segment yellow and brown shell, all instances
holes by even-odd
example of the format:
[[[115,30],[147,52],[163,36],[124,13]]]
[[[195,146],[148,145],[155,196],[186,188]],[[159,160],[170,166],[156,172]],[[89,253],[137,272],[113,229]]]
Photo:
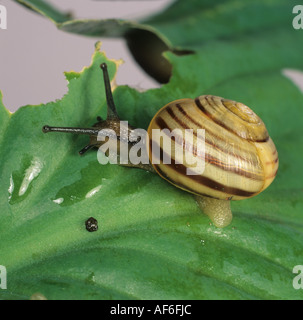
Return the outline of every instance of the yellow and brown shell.
[[[255,196],[268,187],[275,177],[278,169],[278,156],[276,148],[262,120],[247,106],[238,102],[211,95],[204,95],[194,99],[182,99],[171,102],[158,111],[152,120],[148,128],[149,142],[149,152],[150,162],[159,175],[177,187],[192,193],[217,199],[238,200]],[[184,163],[179,157],[190,159],[193,155],[197,160],[197,147],[200,138],[197,134],[198,129],[205,129],[205,166],[203,174],[188,174],[188,170],[196,170],[191,161]],[[186,142],[185,129],[192,129],[194,138],[191,148],[185,148]],[[160,155],[157,164],[153,164],[156,155],[153,150],[159,141]],[[163,161],[170,147],[171,153],[171,164]],[[180,135],[168,133],[178,128]],[[162,134],[160,141],[158,135],[161,129]],[[180,156],[180,147],[183,152]]]

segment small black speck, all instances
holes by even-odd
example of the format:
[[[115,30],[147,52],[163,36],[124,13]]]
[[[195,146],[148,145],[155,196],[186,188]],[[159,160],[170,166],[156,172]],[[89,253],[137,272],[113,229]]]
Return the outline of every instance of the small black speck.
[[[87,220],[86,220],[85,224],[86,226],[86,230],[90,232],[94,232],[98,230],[98,222],[95,218],[91,217]]]

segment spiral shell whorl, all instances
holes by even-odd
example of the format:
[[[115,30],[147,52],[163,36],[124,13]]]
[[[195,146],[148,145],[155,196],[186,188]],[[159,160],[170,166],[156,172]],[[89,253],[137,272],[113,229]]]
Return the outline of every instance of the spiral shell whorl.
[[[195,99],[195,104],[199,107],[201,111],[209,117],[215,122],[226,129],[236,134],[240,137],[247,140],[257,142],[266,142],[269,137],[267,130],[262,120],[248,107],[242,103],[215,96],[208,95],[204,95]]]
[[[148,131],[150,139],[150,160],[154,168],[160,176],[179,188],[195,194],[225,200],[239,200],[254,196],[266,188],[272,181],[276,175],[278,164],[278,159],[275,147],[267,132],[266,128],[262,120],[244,104],[214,96],[201,96],[195,99],[183,99],[174,101],[163,107],[154,117],[150,124]],[[164,164],[163,157],[167,150],[171,148],[171,154],[185,145],[184,137],[165,135],[161,143],[160,164],[153,164],[153,149],[152,145],[157,138],[153,134],[153,129],[168,129],[170,132],[176,128],[181,129],[183,133],[187,129],[193,129],[194,137],[192,153],[197,156],[197,145],[199,139],[196,133],[198,129],[205,129],[205,171],[200,175],[187,175],[186,170],[190,167],[186,164],[179,164],[173,156],[170,164]],[[183,154],[189,155],[190,151],[183,147]]]

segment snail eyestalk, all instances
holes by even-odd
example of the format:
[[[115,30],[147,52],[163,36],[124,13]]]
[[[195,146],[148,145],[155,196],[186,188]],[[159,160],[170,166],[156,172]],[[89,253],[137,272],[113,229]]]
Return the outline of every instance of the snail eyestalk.
[[[95,147],[99,147],[98,146],[97,144],[89,144],[91,145],[87,145],[79,151],[79,155],[83,155],[85,153],[89,150]]]
[[[53,132],[60,132],[67,133],[80,134],[94,136],[98,136],[98,134],[99,130],[95,128],[84,128],[66,127],[51,127],[47,125],[46,125],[44,126],[43,126],[42,130],[44,133]]]
[[[123,140],[120,135],[121,131],[120,123],[120,119],[117,113],[113,97],[111,90],[111,85],[106,63],[102,63],[100,66],[103,72],[105,91],[106,95],[107,107],[107,117],[104,121],[99,115],[97,118],[97,122],[90,128],[63,127],[52,127],[47,125],[43,126],[42,130],[44,133],[53,132],[58,132],[88,135],[90,136],[90,141],[88,145],[87,145],[79,151],[79,154],[82,155],[92,148],[97,148],[101,146],[104,142],[103,140],[99,140],[98,137],[102,136],[110,138],[117,138],[121,141]],[[129,124],[128,127],[123,129],[125,130],[128,138],[133,129]],[[130,148],[132,146],[132,142],[128,142]],[[110,131],[114,131],[114,136]]]
[[[204,213],[209,217],[216,227],[222,228],[227,226],[231,223],[232,219],[232,214],[230,206],[230,200],[224,200],[216,199],[208,197],[200,196],[195,196],[195,198],[199,206]]]
[[[108,108],[107,109],[107,120],[116,119],[120,120],[119,119],[116,109],[116,108],[112,94],[111,86],[108,72],[106,63],[102,63],[100,66],[103,72],[104,83],[105,87],[106,96]]]

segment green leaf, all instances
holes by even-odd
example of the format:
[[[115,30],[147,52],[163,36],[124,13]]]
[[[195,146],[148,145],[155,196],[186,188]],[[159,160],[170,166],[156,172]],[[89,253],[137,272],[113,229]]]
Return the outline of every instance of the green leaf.
[[[63,13],[53,6],[48,3],[47,1],[41,0],[15,0],[15,1],[28,8],[50,19],[55,23],[61,23],[65,21],[69,20],[73,17],[68,13]]]
[[[275,183],[262,195],[253,199],[233,203],[234,219],[232,225],[222,230],[211,225],[207,217],[200,213],[194,200],[190,195],[168,184],[157,176],[142,170],[125,168],[113,165],[101,166],[94,151],[81,158],[76,154],[86,142],[85,137],[65,135],[44,135],[41,130],[43,124],[77,126],[90,125],[96,116],[105,112],[105,100],[100,63],[106,61],[111,75],[116,71],[116,64],[108,60],[96,49],[91,66],[80,73],[68,73],[69,92],[63,99],[46,105],[23,107],[9,117],[3,108],[1,120],[7,124],[1,144],[1,213],[0,218],[1,264],[7,267],[9,281],[7,290],[1,290],[0,294],[3,299],[28,298],[39,291],[49,299],[69,298],[74,299],[207,299],[230,298],[239,299],[270,298],[298,299],[303,293],[292,288],[292,268],[302,261],[303,226],[301,217],[300,186],[291,166],[285,165],[294,157],[296,169],[300,165],[296,143],[300,140],[287,141],[279,129],[285,121],[279,115],[287,110],[289,118],[298,111],[303,101],[302,94],[280,72],[272,72],[261,76],[257,74],[235,76],[227,82],[220,80],[215,90],[221,94],[233,91],[242,84],[240,95],[248,101],[255,99],[254,104],[267,120],[273,117],[277,122],[268,121],[280,154],[281,169]],[[114,93],[120,115],[127,115],[129,120],[138,125],[146,123],[151,113],[163,105],[165,100],[185,94],[174,92],[175,84],[183,78],[190,57],[176,58],[171,56],[175,72],[171,83],[162,88],[141,93],[127,87],[118,87]],[[91,216],[99,220],[99,231],[91,234],[85,230],[85,220]],[[296,137],[296,133],[300,128],[300,119],[294,116],[287,134]],[[294,102],[291,107],[285,104],[285,96]],[[92,190],[99,190],[92,197],[88,196]],[[33,180],[29,180],[29,173],[35,173]],[[298,210],[290,210],[294,204]],[[204,87],[203,81],[196,79]]]
[[[42,125],[75,126],[91,126],[97,115],[105,116],[105,97],[100,62],[107,62],[112,79],[117,69],[117,63],[108,60],[97,48],[90,66],[79,73],[65,73],[69,84],[68,94],[61,100],[39,106],[25,106],[10,116],[0,102],[1,145],[0,164],[1,180],[0,200],[1,206],[0,221],[1,265],[7,266],[8,290],[0,290],[0,297],[4,299],[27,298],[38,292],[52,299],[303,299],[303,291],[293,288],[293,268],[303,262],[303,218],[301,148],[301,139],[303,94],[281,71],[285,68],[303,69],[301,33],[292,28],[290,11],[274,10],[284,6],[285,1],[265,1],[264,12],[275,13],[267,19],[265,14],[253,23],[239,18],[239,12],[250,12],[244,4],[234,1],[204,2],[203,19],[196,19],[192,29],[196,34],[191,46],[171,35],[175,17],[184,13],[186,23],[179,22],[174,25],[176,34],[189,23],[192,9],[180,0],[161,16],[153,18],[148,30],[155,30],[175,46],[195,50],[195,54],[178,56],[170,52],[164,55],[173,68],[170,82],[158,89],[139,92],[126,86],[117,87],[114,96],[119,115],[135,126],[146,128],[156,111],[169,102],[181,98],[192,98],[204,94],[213,94],[243,102],[252,108],[264,121],[279,153],[280,165],[276,179],[270,187],[255,198],[232,202],[233,223],[224,229],[215,228],[206,216],[201,213],[191,195],[176,188],[152,173],[113,165],[100,166],[95,152],[90,152],[82,158],[76,154],[87,142],[87,138],[60,134],[44,135],[41,131]],[[85,231],[85,220],[92,216],[99,221],[99,230],[93,234]],[[233,21],[232,16],[241,20],[224,30],[214,27],[222,21]],[[203,21],[208,32],[198,33],[199,21]],[[166,17],[170,17],[166,32],[162,22]],[[257,13],[262,11],[261,2],[256,2]],[[190,1],[197,9],[201,1]]]
[[[298,2],[294,0],[248,0],[244,2],[237,0],[223,0],[215,1],[203,0],[175,1],[170,7],[163,12],[145,20],[139,23],[131,20],[113,19],[98,20],[94,19],[53,19],[53,11],[59,12],[44,1],[30,0],[15,0],[21,3],[25,3],[33,9],[46,16],[52,18],[57,25],[59,29],[70,32],[84,35],[95,36],[124,36],[129,31],[133,29],[149,30],[154,33],[168,45],[171,49],[186,49],[195,48],[202,45],[209,40],[227,38],[233,38],[250,33],[263,31],[269,29],[273,30],[287,23],[291,25],[293,16],[292,9]]]
[[[270,40],[271,34],[277,36],[282,30],[291,33],[296,32],[292,27],[292,21],[294,17],[292,11],[297,2],[296,0],[248,0],[244,2],[237,0],[222,0],[216,1],[202,0],[174,1],[164,12],[139,22],[131,20],[113,19],[85,19],[71,18],[54,19],[50,11],[42,6],[35,0],[25,0],[30,3],[32,9],[49,18],[55,23],[59,30],[79,34],[84,36],[105,37],[125,37],[128,46],[135,59],[146,72],[161,83],[167,83],[171,75],[172,67],[168,60],[164,59],[162,55],[166,50],[181,55],[192,53],[201,54],[206,44],[215,40],[224,40],[228,41],[243,40],[248,36],[252,38],[256,36],[261,37],[266,41]]]
[[[248,0],[246,1],[230,0],[208,1],[190,0],[190,5],[183,1],[176,1],[164,12],[143,22],[145,24],[153,27],[156,33],[161,34],[173,48],[190,49],[195,49],[202,46],[207,42],[216,39],[234,39],[248,34],[264,32],[268,30],[272,31],[286,24],[290,26],[293,18],[292,9],[297,3],[292,0]]]

